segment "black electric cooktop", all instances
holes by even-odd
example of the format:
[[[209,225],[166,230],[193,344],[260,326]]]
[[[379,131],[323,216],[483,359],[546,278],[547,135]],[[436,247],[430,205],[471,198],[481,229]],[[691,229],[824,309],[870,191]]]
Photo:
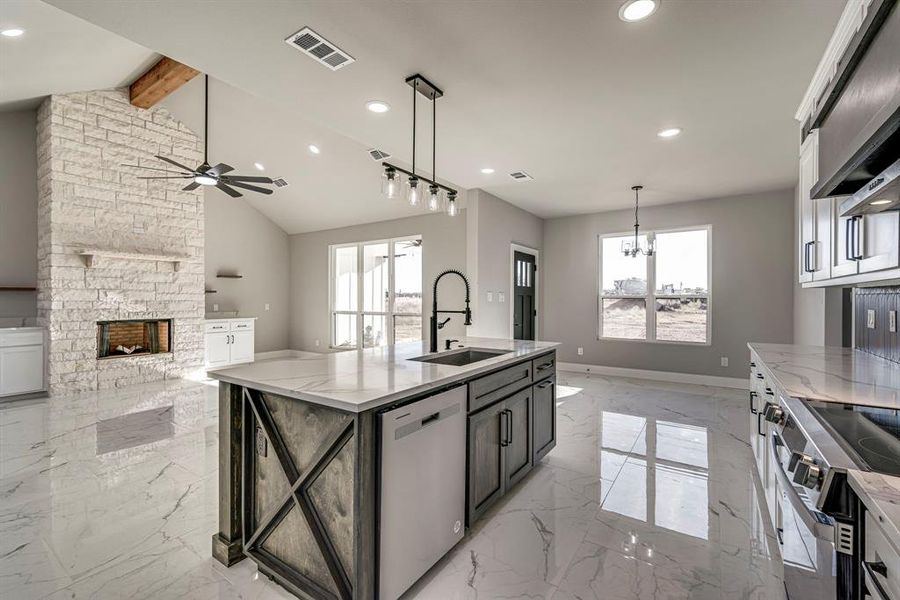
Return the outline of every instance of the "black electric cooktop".
[[[840,445],[861,468],[900,477],[900,410],[894,409],[826,402],[808,401],[805,403],[819,419],[833,434]]]

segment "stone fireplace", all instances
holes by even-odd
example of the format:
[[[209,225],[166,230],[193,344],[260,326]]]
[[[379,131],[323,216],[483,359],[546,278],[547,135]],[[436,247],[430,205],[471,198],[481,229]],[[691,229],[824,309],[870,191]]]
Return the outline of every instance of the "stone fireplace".
[[[122,358],[132,356],[162,354],[170,353],[172,348],[172,319],[136,319],[132,320],[103,321],[97,323],[97,359],[103,359]]]
[[[204,269],[204,213],[202,190],[182,192],[183,182],[137,179],[144,174],[122,164],[160,166],[154,155],[170,156],[186,164],[200,164],[203,155],[198,137],[162,108],[142,109],[130,105],[127,88],[51,96],[39,107],[37,122],[38,187],[38,322],[48,329],[47,373],[51,394],[116,387],[183,376],[203,367]]]

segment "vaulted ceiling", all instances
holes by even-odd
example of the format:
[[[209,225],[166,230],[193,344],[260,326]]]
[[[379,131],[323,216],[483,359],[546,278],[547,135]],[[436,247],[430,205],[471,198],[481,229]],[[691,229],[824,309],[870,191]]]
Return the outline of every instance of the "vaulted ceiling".
[[[212,88],[211,141],[219,160],[265,164],[268,173],[285,177],[292,186],[253,204],[291,233],[383,219],[410,213],[403,205],[386,205],[378,196],[379,167],[364,154],[370,146],[388,151],[403,163],[411,162],[411,90],[402,80],[420,71],[447,92],[438,104],[438,175],[461,188],[482,188],[543,217],[623,208],[632,202],[630,185],[643,183],[642,203],[655,204],[790,187],[795,184],[798,125],[791,119],[843,7],[843,0],[761,0],[754,2],[710,2],[706,0],[664,0],[655,15],[640,23],[624,23],[617,17],[619,3],[492,0],[488,2],[354,2],[258,0],[253,2],[50,0],[52,4],[149,50],[165,54],[210,74],[220,83]],[[335,73],[286,45],[283,38],[308,25],[357,59]],[[169,101],[176,115],[200,104],[195,81]],[[364,110],[371,99],[387,100],[393,110],[380,116]],[[683,135],[666,141],[655,137],[658,130],[667,126],[683,127]],[[420,139],[419,165],[430,164],[430,141],[426,133]],[[526,170],[535,181],[513,182],[508,172]],[[313,158],[305,148],[313,142],[323,151]],[[482,175],[481,167],[494,167],[494,175]]]

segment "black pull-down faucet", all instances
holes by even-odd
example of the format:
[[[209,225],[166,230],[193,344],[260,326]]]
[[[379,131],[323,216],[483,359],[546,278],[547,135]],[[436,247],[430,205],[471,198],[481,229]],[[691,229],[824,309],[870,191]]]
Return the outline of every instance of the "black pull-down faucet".
[[[442,327],[446,324],[447,320],[441,323],[438,322],[438,313],[445,313],[465,314],[465,320],[464,324],[468,326],[472,324],[471,318],[470,301],[470,288],[469,283],[465,275],[457,270],[451,269],[441,272],[435,279],[433,286],[433,304],[432,315],[430,318],[430,352],[437,352],[438,344],[438,329]],[[460,277],[463,281],[465,285],[465,302],[466,306],[464,310],[438,310],[438,284],[442,277],[449,274],[454,274]]]

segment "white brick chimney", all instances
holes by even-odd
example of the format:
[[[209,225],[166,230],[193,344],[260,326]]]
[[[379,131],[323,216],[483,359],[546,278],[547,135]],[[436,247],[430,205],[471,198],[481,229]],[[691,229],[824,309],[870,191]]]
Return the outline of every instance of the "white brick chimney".
[[[48,329],[48,376],[51,393],[114,387],[182,376],[203,366],[204,264],[204,222],[202,189],[183,193],[184,180],[142,180],[135,177],[154,173],[121,166],[122,162],[165,168],[153,155],[160,154],[191,166],[201,163],[202,152],[198,137],[161,108],[146,110],[129,105],[127,89],[53,95],[39,107],[37,125],[38,181],[38,321]],[[97,360],[97,321],[146,318],[174,319],[172,353]],[[76,251],[85,248],[154,254],[178,254],[186,256],[177,272],[171,262],[96,257],[91,268]]]

